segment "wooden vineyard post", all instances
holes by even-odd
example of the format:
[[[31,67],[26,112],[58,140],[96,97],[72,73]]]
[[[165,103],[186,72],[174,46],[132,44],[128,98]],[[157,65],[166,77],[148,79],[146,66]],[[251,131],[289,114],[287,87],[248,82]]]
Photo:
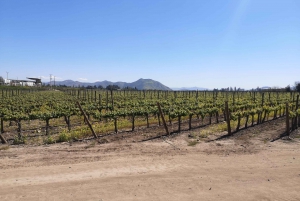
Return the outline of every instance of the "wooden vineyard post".
[[[3,131],[4,132],[3,124],[3,120],[1,117],[1,127],[0,138],[2,143],[4,144],[8,143],[7,142],[3,136],[2,135]]]
[[[3,136],[2,137],[2,133],[4,133],[3,123],[3,119],[1,117],[0,121],[1,119],[1,127],[0,138],[2,143],[4,144],[8,143],[7,142]]]
[[[0,118],[0,122],[1,126],[0,124],[1,128],[0,134],[3,133],[4,133],[4,127],[3,122],[3,118]]]
[[[295,129],[299,128],[298,127],[298,123],[299,119],[300,118],[298,114],[296,114],[295,121],[294,120]],[[298,93],[296,100],[296,112],[299,108],[299,102],[298,104],[299,100],[299,95]]]
[[[231,131],[230,120],[229,110],[228,105],[228,101],[225,102],[225,107],[226,119],[227,123],[228,135],[231,135]]]
[[[108,90],[106,90],[106,110],[107,112],[108,104]]]
[[[158,121],[158,125],[161,126],[160,115],[160,113],[158,113],[157,116]]]
[[[189,130],[193,129],[192,128],[192,115],[190,113],[189,118]]]
[[[132,114],[132,131],[134,131],[135,127],[135,116],[136,115]]]
[[[290,133],[290,125],[289,122],[290,124],[289,119],[289,106],[287,101],[286,106],[286,134],[289,135]]]
[[[297,123],[297,128],[300,127],[300,116],[297,112],[297,120],[296,125]],[[298,104],[299,101],[297,97],[297,102],[298,108],[299,110],[299,102]],[[299,95],[298,94],[298,96],[299,96]]]
[[[161,107],[159,103],[160,102],[157,102],[158,108],[163,121],[163,122],[167,135],[171,135],[170,134],[168,130],[168,126],[167,128],[166,122],[164,116],[164,114],[162,112]]]
[[[4,137],[3,137],[1,133],[0,132],[0,137],[1,141],[3,144],[7,144],[7,142]]]
[[[118,133],[118,126],[117,121],[117,117],[115,117],[114,120],[115,133]]]
[[[99,105],[102,106],[102,102],[101,95],[99,92]]]
[[[113,90],[109,91],[111,92],[111,98],[112,110],[114,110],[114,101],[113,94]]]
[[[114,101],[113,94],[113,90],[109,91],[111,92],[111,97],[112,111],[114,111]],[[118,126],[117,121],[117,117],[115,117],[114,120],[115,133],[118,133]]]
[[[86,115],[86,114],[82,108],[79,102],[77,100],[77,105],[78,105],[80,110],[84,116],[85,119],[89,127],[92,132],[92,134],[93,134],[96,139],[97,137],[97,136],[94,131],[91,124],[90,123]]]

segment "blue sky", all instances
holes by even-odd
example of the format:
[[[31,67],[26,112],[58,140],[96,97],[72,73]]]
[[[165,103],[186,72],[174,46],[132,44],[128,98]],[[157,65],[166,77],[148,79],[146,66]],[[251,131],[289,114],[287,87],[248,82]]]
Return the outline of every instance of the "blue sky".
[[[239,87],[247,89],[266,86],[283,87],[300,80],[300,0],[294,0],[171,0],[112,0],[108,1],[96,0],[83,1],[75,0],[0,0],[0,76],[6,78],[8,72],[8,77],[12,79],[24,79],[28,77],[42,77],[42,81],[49,81],[49,74],[56,76],[56,80],[63,80],[70,79],[89,82],[101,81],[106,80],[132,82],[140,78],[150,78],[158,81],[170,87],[204,87],[208,88]]]

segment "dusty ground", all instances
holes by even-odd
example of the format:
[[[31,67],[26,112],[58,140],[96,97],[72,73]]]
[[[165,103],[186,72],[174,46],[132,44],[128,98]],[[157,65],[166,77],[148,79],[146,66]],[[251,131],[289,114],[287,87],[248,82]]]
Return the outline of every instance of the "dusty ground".
[[[292,133],[292,140],[278,140],[270,143],[271,139],[281,134],[284,130],[284,119],[279,119],[240,131],[231,137],[216,141],[206,142],[210,139],[217,138],[220,134],[213,135],[206,139],[191,138],[191,132],[187,131],[167,138],[141,142],[141,134],[150,135],[151,131],[139,130],[133,133],[128,132],[107,136],[98,140],[89,140],[78,142],[38,146],[11,146],[7,149],[4,145],[0,145],[0,200],[96,200],[100,201],[121,200],[205,200],[300,200],[300,129]],[[200,141],[194,146],[188,146],[189,142],[198,140]],[[202,128],[192,130],[193,134],[200,132]]]

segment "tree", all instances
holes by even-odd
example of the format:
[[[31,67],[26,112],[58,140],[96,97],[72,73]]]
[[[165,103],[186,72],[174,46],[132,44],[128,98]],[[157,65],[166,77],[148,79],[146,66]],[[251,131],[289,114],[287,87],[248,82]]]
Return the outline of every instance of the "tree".
[[[109,85],[105,88],[108,90],[116,90],[120,89],[120,87],[116,85]]]
[[[295,82],[295,90],[298,92],[300,92],[300,82]]]
[[[0,85],[3,85],[5,83],[5,79],[4,81],[3,77],[0,76]]]
[[[137,90],[136,86],[135,88],[127,86],[125,87],[121,90],[132,91],[136,91]]]
[[[286,88],[285,86],[285,91],[290,92],[291,90],[291,88],[289,84]]]

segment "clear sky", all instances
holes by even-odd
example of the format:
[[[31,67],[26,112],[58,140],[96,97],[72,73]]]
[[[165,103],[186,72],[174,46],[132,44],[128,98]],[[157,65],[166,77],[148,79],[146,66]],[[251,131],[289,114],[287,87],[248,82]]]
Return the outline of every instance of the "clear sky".
[[[49,74],[56,76],[56,80],[64,80],[69,79],[90,82],[106,80],[132,82],[140,78],[148,78],[156,80],[170,87],[204,87],[208,88],[239,87],[247,89],[266,86],[273,86],[284,87],[300,80],[300,0],[294,0],[115,0],[0,0],[0,76],[6,78],[8,72],[8,77],[12,79],[24,79],[28,77],[42,77],[42,81],[49,81]]]

